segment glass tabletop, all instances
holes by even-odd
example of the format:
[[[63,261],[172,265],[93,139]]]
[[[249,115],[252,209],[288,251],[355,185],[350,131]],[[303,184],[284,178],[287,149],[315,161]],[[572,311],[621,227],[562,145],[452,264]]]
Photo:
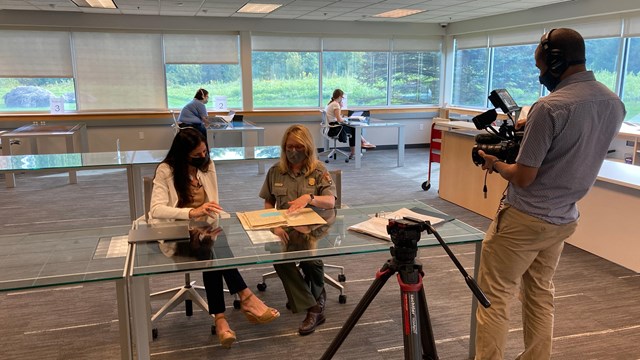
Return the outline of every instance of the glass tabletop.
[[[235,122],[232,121],[227,123],[211,123],[209,127],[205,128],[208,130],[215,131],[236,130],[240,131],[259,130],[264,130],[264,128],[256,125],[252,123],[247,121]]]
[[[7,137],[14,136],[12,137],[23,136],[62,135],[67,135],[72,134],[80,129],[83,124],[62,125],[58,124],[52,125],[41,125],[31,124],[22,126],[12,131],[10,131],[2,135]]]
[[[54,232],[28,233],[0,236],[0,291],[5,291],[97,281],[123,279],[125,272],[125,258],[128,245],[126,239],[130,226],[115,226],[101,228]]]
[[[133,276],[209,269],[224,268],[267,263],[297,261],[311,258],[326,257],[384,251],[389,251],[391,242],[349,230],[348,227],[369,219],[370,215],[382,212],[390,212],[403,208],[416,208],[445,215],[433,208],[419,201],[413,201],[380,205],[362,206],[345,209],[316,211],[327,221],[327,225],[288,229],[290,238],[289,244],[285,246],[276,239],[269,239],[263,243],[251,239],[262,238],[255,233],[245,231],[237,218],[221,219],[214,225],[217,233],[209,239],[201,240],[192,233],[191,239],[156,242],[140,242],[133,246]],[[455,219],[435,226],[436,230],[448,244],[468,243],[481,241],[485,233]],[[423,233],[417,247],[440,246],[434,236]]]
[[[158,164],[164,159],[168,150],[138,150],[136,151],[104,152],[57,154],[20,155],[0,156],[0,171],[35,170],[57,169],[88,168],[133,165]],[[274,159],[280,157],[280,146],[257,146],[255,147],[238,147],[216,148],[210,149],[210,156],[214,161]]]

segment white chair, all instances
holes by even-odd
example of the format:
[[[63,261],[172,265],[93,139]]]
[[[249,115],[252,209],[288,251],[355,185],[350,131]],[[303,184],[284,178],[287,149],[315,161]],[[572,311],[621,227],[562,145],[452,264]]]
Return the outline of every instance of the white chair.
[[[171,126],[174,131],[175,135],[176,134],[179,132],[180,128],[178,120],[178,114],[177,116],[175,110],[171,109],[172,110],[169,110],[171,114],[173,119],[173,123]]]
[[[339,270],[338,279],[337,281],[325,272],[324,275],[324,279],[327,284],[340,291],[340,294],[338,298],[340,304],[345,304],[347,299],[346,295],[344,293],[344,285],[340,283],[346,282],[346,276],[344,272],[344,267],[342,266],[328,264],[324,264],[324,268],[336,269]],[[335,208],[341,208],[341,178],[342,170],[333,170],[329,171],[336,186],[336,199]],[[267,287],[266,279],[279,277],[275,271],[271,271],[262,275],[262,282],[257,284],[257,289],[260,291],[265,291]],[[340,242],[344,236],[341,231],[341,233],[335,240],[336,244]]]
[[[325,163],[329,163],[331,158],[336,159],[338,154],[339,154],[345,157],[345,162],[348,163],[349,161],[349,153],[348,153],[337,148],[337,143],[340,136],[340,132],[343,131],[342,125],[338,124],[333,125],[328,123],[325,110],[320,110],[321,114],[322,114],[321,131],[323,138],[327,139],[331,145],[332,140],[333,141],[333,145],[329,147],[329,150],[319,153],[317,157],[321,158],[326,155]],[[336,133],[334,134],[336,135],[330,136],[330,132]],[[334,129],[340,129],[338,131]]]
[[[168,313],[181,303],[185,301],[185,312],[186,316],[192,316],[193,312],[193,301],[207,314],[209,314],[208,304],[198,291],[206,294],[203,286],[195,285],[195,281],[191,281],[190,277],[190,273],[184,273],[184,285],[157,292],[150,295],[150,300],[157,299],[170,299],[156,313],[151,316],[152,334],[153,339],[156,339],[158,335],[158,329],[154,324],[162,319]],[[144,177],[144,190],[145,210],[144,219],[146,223],[149,219],[149,213],[151,201],[151,196],[153,188],[153,179],[150,177]],[[234,308],[239,309],[241,304],[236,294],[234,302]],[[215,328],[212,324],[212,333],[215,334]],[[225,289],[226,293],[229,290]]]

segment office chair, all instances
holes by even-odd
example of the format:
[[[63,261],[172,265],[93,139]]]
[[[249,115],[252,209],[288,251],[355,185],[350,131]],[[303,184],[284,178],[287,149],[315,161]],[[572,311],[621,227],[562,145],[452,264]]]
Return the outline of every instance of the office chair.
[[[172,116],[173,120],[174,123],[171,126],[174,131],[175,135],[176,134],[179,132],[180,128],[178,120],[178,116],[176,114],[175,110],[171,109],[172,110],[169,110]]]
[[[324,277],[325,282],[340,292],[338,299],[340,304],[346,304],[347,297],[344,293],[344,285],[340,284],[346,281],[346,277],[344,273],[344,266],[328,264],[324,264],[324,268],[339,269],[338,280],[337,281],[325,272]],[[333,170],[329,171],[336,186],[336,199],[335,208],[341,208],[341,178],[342,170]],[[271,271],[262,275],[262,282],[257,285],[257,289],[260,291],[265,291],[267,287],[266,279],[279,277],[275,271]],[[335,242],[339,242],[344,235],[342,233],[337,237]]]
[[[193,312],[193,301],[207,314],[209,314],[208,304],[198,291],[202,292],[206,291],[203,286],[195,285],[195,281],[191,281],[190,277],[190,273],[184,273],[184,285],[150,294],[150,300],[157,299],[171,299],[166,303],[151,317],[152,333],[153,340],[158,337],[158,329],[153,325],[159,321],[168,313],[178,305],[184,301],[185,303],[185,310],[186,316],[192,316]],[[149,177],[144,177],[144,190],[145,210],[144,219],[147,223],[149,219],[149,213],[151,201],[151,196],[153,188],[153,178]],[[240,309],[241,303],[236,294],[233,305],[235,309]],[[215,336],[215,326],[212,324],[212,332]],[[229,292],[226,288],[224,292]]]
[[[333,146],[330,146],[329,150],[319,153],[318,152],[318,157],[326,156],[325,163],[329,163],[331,158],[336,159],[338,154],[345,156],[345,162],[348,163],[349,161],[349,155],[348,153],[337,148],[337,141],[339,140],[340,134],[343,130],[340,124],[331,125],[327,120],[326,114],[325,110],[320,110],[322,115],[321,130],[322,136],[330,142],[333,141]],[[350,136],[348,133],[346,137]]]

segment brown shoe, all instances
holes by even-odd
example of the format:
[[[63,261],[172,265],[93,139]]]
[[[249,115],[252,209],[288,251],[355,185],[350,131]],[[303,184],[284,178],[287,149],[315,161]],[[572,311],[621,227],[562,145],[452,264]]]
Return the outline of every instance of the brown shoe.
[[[364,143],[366,144],[362,144],[362,148],[367,149],[372,149],[376,148],[376,145],[369,143]]]
[[[299,328],[299,334],[303,336],[311,334],[315,331],[316,327],[324,323],[326,319],[323,311],[318,312],[314,312],[310,309],[307,313],[306,317],[302,323]]]

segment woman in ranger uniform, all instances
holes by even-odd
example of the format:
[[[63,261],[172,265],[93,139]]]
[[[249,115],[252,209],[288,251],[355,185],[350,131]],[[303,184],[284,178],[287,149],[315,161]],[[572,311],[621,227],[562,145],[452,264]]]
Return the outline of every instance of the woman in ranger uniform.
[[[326,209],[331,209],[335,207],[335,198],[336,189],[329,173],[322,163],[317,159],[316,151],[312,136],[307,128],[301,125],[292,125],[286,130],[281,142],[281,154],[279,162],[272,166],[269,170],[259,196],[264,200],[265,208],[287,209],[290,214],[308,206]],[[274,267],[283,284],[291,310],[295,313],[306,309],[307,314],[299,328],[299,334],[308,335],[315,331],[316,327],[325,322],[324,309],[326,298],[326,293],[324,287],[324,272],[322,260],[300,261],[300,267],[304,273],[303,277],[294,263],[275,264]],[[289,237],[286,227],[279,227],[272,230],[279,237],[286,247]]]

